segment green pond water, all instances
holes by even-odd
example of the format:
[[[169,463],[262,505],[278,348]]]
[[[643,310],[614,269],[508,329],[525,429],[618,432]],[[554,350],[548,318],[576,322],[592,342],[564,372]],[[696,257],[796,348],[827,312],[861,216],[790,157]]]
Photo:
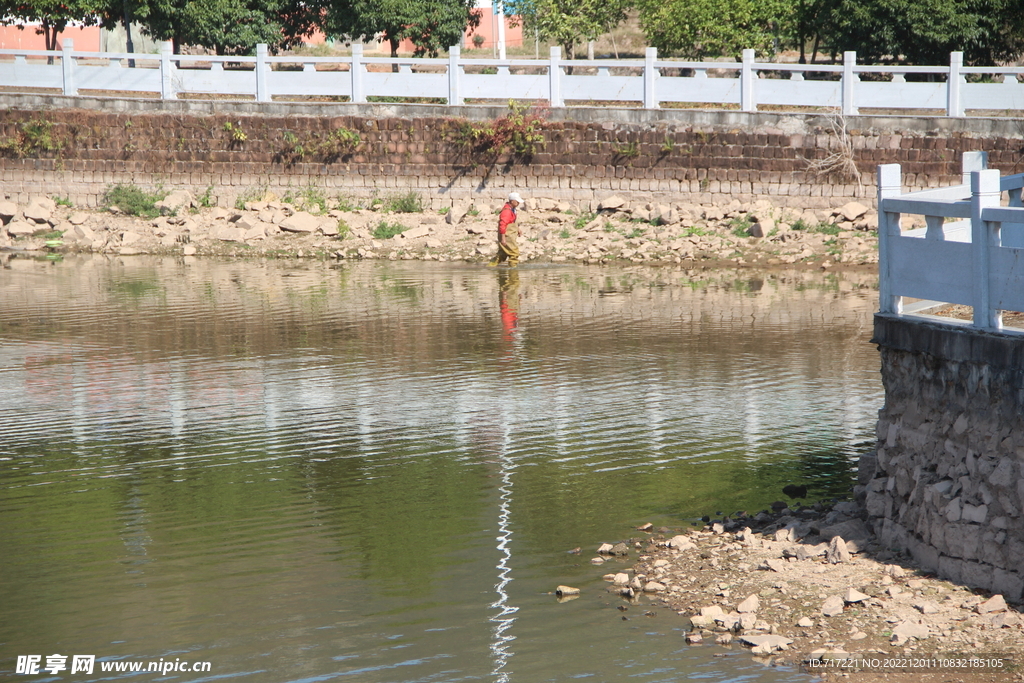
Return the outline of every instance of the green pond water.
[[[87,256],[55,262],[12,257],[0,272],[0,669],[17,680],[320,681],[412,682],[417,681],[811,681],[806,672],[756,663],[742,647],[685,646],[686,618],[648,603],[628,605],[606,592],[602,574],[629,563],[590,565],[599,543],[645,536],[633,527],[646,522],[681,530],[705,514],[763,509],[790,483],[808,484],[811,499],[843,495],[852,485],[856,455],[869,449],[882,396],[877,351],[868,343],[877,293],[871,275],[528,265],[511,272],[467,264],[392,262],[330,264],[293,261],[240,262]],[[140,673],[101,671],[101,665],[160,662],[210,662],[209,672]],[[68,672],[15,675],[19,656],[68,656]],[[94,673],[69,673],[72,655],[96,655]],[[551,592],[561,583],[582,588],[581,598],[560,604]]]

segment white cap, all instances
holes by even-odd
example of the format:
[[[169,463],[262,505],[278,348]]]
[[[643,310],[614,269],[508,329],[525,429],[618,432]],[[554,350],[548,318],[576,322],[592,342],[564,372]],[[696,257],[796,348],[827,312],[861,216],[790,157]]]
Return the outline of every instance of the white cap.
[[[508,196],[508,201],[515,201],[520,203],[524,202],[518,192],[511,192]]]

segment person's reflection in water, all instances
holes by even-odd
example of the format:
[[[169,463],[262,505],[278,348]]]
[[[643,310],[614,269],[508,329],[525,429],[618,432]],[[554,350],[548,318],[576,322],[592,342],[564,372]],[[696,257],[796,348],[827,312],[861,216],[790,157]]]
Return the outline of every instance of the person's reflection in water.
[[[518,324],[518,314],[521,296],[519,289],[519,274],[517,270],[505,270],[497,272],[499,288],[499,305],[503,334],[503,341],[506,347],[510,347],[516,341]]]

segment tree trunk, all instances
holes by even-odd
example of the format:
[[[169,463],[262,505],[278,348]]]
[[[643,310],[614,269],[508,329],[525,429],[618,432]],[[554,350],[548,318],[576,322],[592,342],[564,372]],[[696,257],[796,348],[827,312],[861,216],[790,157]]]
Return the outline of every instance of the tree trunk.
[[[391,58],[398,58],[398,49],[400,42],[399,38],[389,36],[388,39],[391,49]],[[399,73],[399,64],[392,64],[392,73]]]
[[[56,45],[58,32],[45,20],[42,22],[42,26],[44,37],[44,43],[46,51],[56,51],[57,49]],[[47,57],[47,64],[50,65],[54,64],[54,58],[52,55]]]
[[[126,0],[125,0],[123,6],[123,19],[122,19],[126,34],[126,51],[132,55],[134,52],[134,45],[131,30],[131,14]],[[135,68],[136,64],[134,59],[130,59],[128,62],[128,68]]]

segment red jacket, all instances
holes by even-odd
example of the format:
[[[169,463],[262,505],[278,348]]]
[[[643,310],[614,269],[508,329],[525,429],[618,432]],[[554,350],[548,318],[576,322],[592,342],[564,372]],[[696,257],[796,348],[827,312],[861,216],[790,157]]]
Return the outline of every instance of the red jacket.
[[[506,203],[500,213],[498,229],[499,235],[505,235],[508,225],[516,221],[517,217],[516,212],[509,203]]]

